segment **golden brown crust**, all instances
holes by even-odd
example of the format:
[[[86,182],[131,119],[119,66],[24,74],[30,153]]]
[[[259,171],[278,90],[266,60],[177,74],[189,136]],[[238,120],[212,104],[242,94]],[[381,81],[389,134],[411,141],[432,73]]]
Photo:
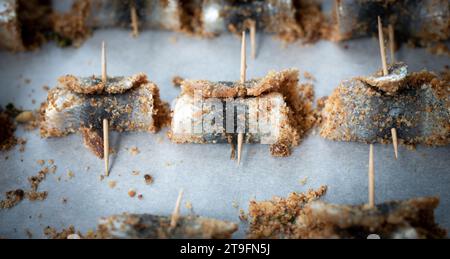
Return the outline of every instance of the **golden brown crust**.
[[[423,197],[401,201],[392,201],[380,204],[374,208],[370,208],[366,205],[342,205],[328,204],[320,201],[309,204],[304,208],[304,213],[299,221],[306,226],[308,237],[313,238],[366,238],[370,234],[375,233],[382,238],[446,238],[446,231],[438,226],[435,222],[434,217],[434,211],[437,207],[439,203],[439,198],[435,197]]]
[[[309,203],[318,199],[326,193],[327,187],[322,185],[318,190],[310,190],[304,193],[292,193],[286,198],[275,197],[271,200],[258,202],[252,200],[249,205],[249,210],[250,226],[246,237],[253,239],[266,238],[303,238],[303,233],[301,232],[302,226],[299,226],[295,223],[297,218],[304,213],[303,208]]]
[[[85,94],[100,94],[104,93],[115,94],[119,94],[124,92],[135,87],[143,84],[148,82],[146,75],[142,73],[141,73],[128,77],[119,77],[109,78],[108,76],[106,83],[102,82],[101,77],[94,76],[84,78],[80,77],[76,77],[72,75],[63,76],[58,79],[58,83],[62,86],[76,93]]]
[[[85,127],[81,127],[79,130],[83,138],[84,143],[87,148],[92,151],[95,155],[101,159],[103,159],[104,155],[103,141],[103,137],[102,133],[97,130],[91,128]]]

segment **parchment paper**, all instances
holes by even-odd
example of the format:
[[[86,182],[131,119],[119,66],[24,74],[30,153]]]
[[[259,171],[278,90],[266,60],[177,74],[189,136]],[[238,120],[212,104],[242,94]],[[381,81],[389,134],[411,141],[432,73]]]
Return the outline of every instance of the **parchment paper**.
[[[83,232],[95,228],[99,217],[124,212],[168,215],[172,212],[180,187],[185,191],[181,212],[185,215],[191,211],[184,206],[186,201],[192,204],[194,212],[203,216],[239,222],[239,208],[247,210],[249,199],[265,200],[275,195],[284,196],[291,192],[328,185],[329,190],[324,199],[328,202],[357,204],[367,202],[367,166],[369,146],[364,144],[327,141],[312,132],[288,158],[271,158],[267,146],[245,145],[241,167],[229,159],[231,148],[227,145],[174,145],[166,138],[166,129],[156,135],[140,133],[113,134],[111,144],[119,153],[112,156],[111,176],[102,181],[98,178],[103,172],[103,162],[90,153],[83,145],[80,135],[75,134],[68,137],[56,139],[40,139],[38,130],[27,132],[20,128],[16,134],[28,140],[25,153],[18,152],[18,147],[11,151],[0,153],[0,190],[2,199],[6,191],[18,188],[28,188],[27,176],[35,175],[42,167],[36,161],[40,159],[54,159],[57,166],[56,175],[49,174],[38,189],[49,191],[48,198],[42,202],[24,201],[12,209],[0,211],[0,237],[25,238],[27,229],[36,237],[43,237],[43,227],[50,226],[60,229],[72,225]],[[240,42],[235,36],[226,35],[210,40],[200,39],[168,32],[148,31],[135,38],[130,37],[130,31],[114,29],[98,31],[80,48],[60,48],[51,43],[36,52],[15,54],[0,52],[0,104],[4,106],[11,102],[24,109],[35,109],[47,97],[42,85],[54,86],[58,77],[66,74],[85,75],[100,74],[100,48],[102,39],[107,41],[108,75],[129,75],[143,71],[160,87],[162,99],[171,102],[179,94],[179,89],[171,85],[172,76],[178,75],[184,78],[218,80],[239,80]],[[257,60],[248,59],[247,78],[263,76],[270,70],[279,70],[291,67],[310,72],[316,77],[315,88],[316,97],[328,96],[340,81],[354,76],[371,74],[381,66],[377,39],[362,39],[340,44],[325,41],[309,46],[294,44],[286,46],[269,36],[258,35]],[[436,212],[437,221],[446,228],[450,228],[450,197],[448,191],[450,180],[450,147],[432,148],[419,146],[416,151],[400,146],[399,160],[395,161],[392,145],[375,145],[376,202],[433,195],[441,197],[441,203]],[[425,69],[440,71],[450,62],[448,57],[431,55],[426,50],[403,47],[397,54],[397,59],[408,63],[410,71]],[[143,200],[128,197],[127,191],[132,188],[144,196]],[[240,222],[240,229],[233,237],[244,237],[247,226]],[[155,177],[152,185],[145,185],[144,173]],[[138,147],[141,152],[133,157],[125,148]],[[108,181],[117,181],[116,188],[110,188]],[[69,177],[68,170],[74,171],[74,178]],[[132,174],[133,169],[141,172],[138,176]],[[299,184],[306,176],[306,185]],[[232,207],[235,202],[240,208]]]

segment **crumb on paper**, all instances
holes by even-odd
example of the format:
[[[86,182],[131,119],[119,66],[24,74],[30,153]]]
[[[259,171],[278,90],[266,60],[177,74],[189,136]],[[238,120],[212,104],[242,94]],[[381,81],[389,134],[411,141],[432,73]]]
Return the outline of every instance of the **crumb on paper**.
[[[133,176],[138,176],[140,173],[141,172],[137,170],[133,170],[132,173]]]
[[[232,201],[232,207],[237,209],[238,207],[239,209],[239,206],[237,202],[238,201]]]
[[[28,190],[19,189],[11,190],[6,192],[6,199],[0,201],[0,209],[9,209],[15,206],[20,203],[23,199],[27,199],[30,201],[42,201],[46,199],[48,195],[48,191],[38,192],[40,183],[45,179],[48,172],[48,168],[43,168],[45,169],[40,170],[37,175],[32,176],[28,177],[28,181],[30,185],[30,189]]]
[[[303,177],[305,178],[300,179],[299,184],[300,182],[300,185],[304,186],[307,182],[308,181],[308,177]]]
[[[144,198],[142,194],[139,194],[138,197],[139,200],[143,200],[143,198]]]
[[[144,177],[145,183],[148,185],[152,184],[153,182],[154,181],[152,176],[148,174],[145,174]]]
[[[118,182],[112,180],[108,182],[108,186],[111,188],[115,188],[117,183]]]
[[[172,83],[174,87],[180,87],[182,83],[184,80],[185,79],[179,76],[174,76],[172,79]]]
[[[45,161],[41,159],[36,161],[38,162],[37,163],[42,166],[43,165],[45,164]]]
[[[32,111],[24,111],[20,113],[15,117],[15,121],[22,124],[28,123],[34,120],[35,119],[34,115]]]
[[[191,210],[193,207],[191,202],[190,201],[186,201],[185,204],[185,208]]]
[[[140,149],[139,151],[138,147],[134,146],[128,149],[131,155],[136,155],[140,153]]]
[[[75,177],[75,175],[72,170],[69,170],[67,174],[67,177],[68,175],[69,179],[73,179],[71,178]]]
[[[25,152],[25,146],[27,142],[28,141],[24,138],[20,138],[17,141],[18,146],[19,144],[19,152],[21,152],[21,153]]]
[[[31,239],[33,238],[33,234],[30,229],[25,229],[25,232],[28,238]]]
[[[243,209],[240,209],[239,212],[239,219],[244,222],[247,222],[248,220],[248,216]]]
[[[316,79],[312,74],[306,71],[303,73],[303,74],[305,78],[305,79],[313,81],[317,80]]]
[[[136,191],[134,189],[130,189],[128,192],[128,195],[132,198],[136,196]]]
[[[49,226],[48,225],[45,229],[44,227],[44,234],[47,238],[52,239],[67,239],[69,235],[76,234],[76,232],[74,226],[70,225],[67,229],[64,229],[59,232],[54,228]]]
[[[57,169],[57,167],[58,166],[54,165],[50,167],[50,171],[49,172],[53,174],[55,174]]]

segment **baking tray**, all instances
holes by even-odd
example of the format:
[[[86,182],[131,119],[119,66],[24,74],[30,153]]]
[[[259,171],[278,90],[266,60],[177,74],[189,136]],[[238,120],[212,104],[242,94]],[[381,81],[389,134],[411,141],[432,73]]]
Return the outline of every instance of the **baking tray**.
[[[25,200],[12,209],[0,210],[0,236],[8,238],[25,238],[30,231],[35,238],[43,237],[43,227],[50,226],[59,230],[70,225],[83,232],[95,228],[99,217],[125,212],[171,215],[180,188],[185,189],[181,213],[185,215],[192,212],[185,203],[191,203],[195,214],[240,223],[239,230],[233,237],[238,238],[245,237],[246,223],[239,220],[239,209],[247,210],[250,199],[262,200],[325,185],[329,188],[324,200],[335,203],[359,204],[367,201],[367,166],[369,146],[358,143],[334,142],[322,139],[313,130],[288,158],[272,158],[266,145],[245,145],[241,167],[229,159],[230,145],[216,145],[172,144],[166,136],[167,128],[157,134],[137,133],[112,134],[111,144],[118,152],[111,157],[112,168],[110,177],[100,180],[104,164],[83,146],[81,136],[76,134],[56,139],[41,139],[38,130],[28,132],[19,128],[15,135],[28,139],[24,153],[19,152],[17,147],[10,151],[0,153],[0,188],[2,199],[5,191],[18,188],[28,188],[27,177],[34,175],[43,167],[36,160],[54,159],[58,172],[48,175],[38,189],[48,191],[48,198],[44,201],[30,202]],[[107,41],[108,75],[130,75],[142,71],[159,86],[163,100],[173,102],[180,90],[172,85],[172,78],[177,75],[185,78],[216,80],[239,80],[240,40],[234,35],[225,35],[209,40],[186,36],[171,32],[145,31],[137,38],[132,38],[128,30],[112,29],[98,31],[79,48],[60,48],[51,42],[37,51],[17,54],[0,52],[0,104],[4,106],[11,102],[24,109],[37,109],[47,94],[43,86],[55,87],[58,76],[69,74],[86,76],[100,73],[100,47],[103,40]],[[286,45],[268,35],[258,35],[257,60],[248,59],[247,78],[264,76],[268,71],[294,68],[314,74],[316,99],[330,94],[340,81],[354,76],[371,74],[380,67],[378,41],[374,38],[361,39],[339,44],[325,41],[307,46],[296,44]],[[399,159],[395,161],[392,145],[375,144],[376,202],[422,196],[439,196],[442,200],[436,212],[437,222],[448,230],[450,226],[450,196],[448,192],[450,181],[450,146],[434,148],[419,146],[414,151],[400,145]],[[450,62],[448,57],[432,55],[424,49],[402,47],[397,54],[397,59],[408,63],[410,71],[428,70],[441,71]],[[144,199],[129,198],[128,191],[133,187]],[[150,174],[155,178],[152,185],[145,185],[143,174]],[[127,149],[136,146],[141,151],[133,156]],[[109,187],[109,181],[116,181],[116,188]],[[140,171],[139,175],[132,175],[134,170]],[[306,184],[301,184],[302,179],[307,179]]]

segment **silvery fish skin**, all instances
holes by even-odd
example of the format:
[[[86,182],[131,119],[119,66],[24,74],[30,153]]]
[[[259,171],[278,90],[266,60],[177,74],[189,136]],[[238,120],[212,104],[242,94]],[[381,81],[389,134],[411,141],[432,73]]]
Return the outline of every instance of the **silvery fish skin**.
[[[155,29],[178,30],[181,28],[181,2],[178,0],[158,1],[152,0],[148,1],[144,1],[140,0],[138,6],[143,7],[138,10],[138,16],[140,17],[142,28],[147,29]]]
[[[237,224],[219,220],[195,216],[179,217],[176,227],[170,229],[170,217],[159,216],[147,214],[122,214],[100,219],[99,221],[98,232],[102,238],[131,239],[166,239],[170,238],[179,239],[208,239],[215,238],[219,239],[230,238],[238,228]]]
[[[21,35],[21,31],[18,19],[18,12],[17,14],[18,6],[16,0],[0,0],[0,49],[4,49],[8,50],[17,51],[23,50],[24,48]]]
[[[245,23],[249,20],[255,21],[258,28],[271,33],[276,33],[280,29],[278,17],[289,18],[295,21],[295,9],[291,0],[284,0],[266,1],[262,0],[254,1],[238,1],[216,0],[204,0],[202,6],[202,21],[203,31],[207,34],[218,34],[229,30],[231,25],[237,32],[241,31],[249,25]]]
[[[339,40],[345,40],[360,37],[368,36],[377,32],[377,17],[380,16],[385,23],[392,23],[395,29],[398,39],[407,39],[411,38],[426,41],[436,41],[449,39],[450,35],[450,6],[448,0],[408,0],[400,1],[378,0],[340,0],[335,2],[335,16],[338,27]]]
[[[185,94],[177,98],[173,111],[171,134],[171,138],[173,142],[206,143],[230,143],[230,138],[235,138],[238,133],[244,133],[244,143],[274,144],[280,139],[282,125],[288,125],[289,120],[285,111],[287,107],[283,97],[280,93],[269,93],[269,94],[257,97],[241,98],[206,98],[197,100],[192,96]]]
[[[304,215],[298,219],[298,224],[309,226],[320,226],[317,228],[312,227],[311,237],[328,238],[360,238],[365,239],[374,234],[383,239],[408,239],[431,238],[446,238],[446,231],[438,226],[435,222],[434,215],[434,211],[437,207],[439,203],[439,199],[435,197],[424,197],[400,201],[392,201],[379,204],[372,209],[365,205],[342,205],[330,204],[320,201],[315,201],[307,205],[304,210]]]
[[[386,76],[375,75],[373,76],[356,78],[342,82],[328,99],[322,112],[322,123],[320,127],[321,136],[332,140],[345,141],[355,141],[369,143],[389,143],[391,139],[391,129],[396,128],[398,139],[408,144],[444,145],[450,144],[450,102],[448,82],[438,80],[436,75],[426,72],[421,72],[407,75],[406,64],[393,66],[396,67]],[[414,80],[423,76],[423,80]],[[440,81],[440,85],[435,84]]]
[[[167,1],[151,0],[89,0],[90,10],[87,20],[87,24],[92,28],[127,27],[131,25],[131,8],[133,4],[136,9],[136,13],[138,17],[139,27],[145,29],[171,29],[175,30],[180,28],[180,0],[167,0]],[[77,1],[86,1],[84,0],[74,0]]]
[[[45,126],[48,132],[60,132],[64,134],[75,132],[82,126],[91,126],[95,128],[101,128],[103,118],[109,118],[111,129],[120,131],[136,129],[137,130],[152,130],[153,126],[153,102],[154,88],[150,85],[144,85],[129,90],[120,94],[80,94],[60,86],[50,90],[47,106],[45,110]]]

